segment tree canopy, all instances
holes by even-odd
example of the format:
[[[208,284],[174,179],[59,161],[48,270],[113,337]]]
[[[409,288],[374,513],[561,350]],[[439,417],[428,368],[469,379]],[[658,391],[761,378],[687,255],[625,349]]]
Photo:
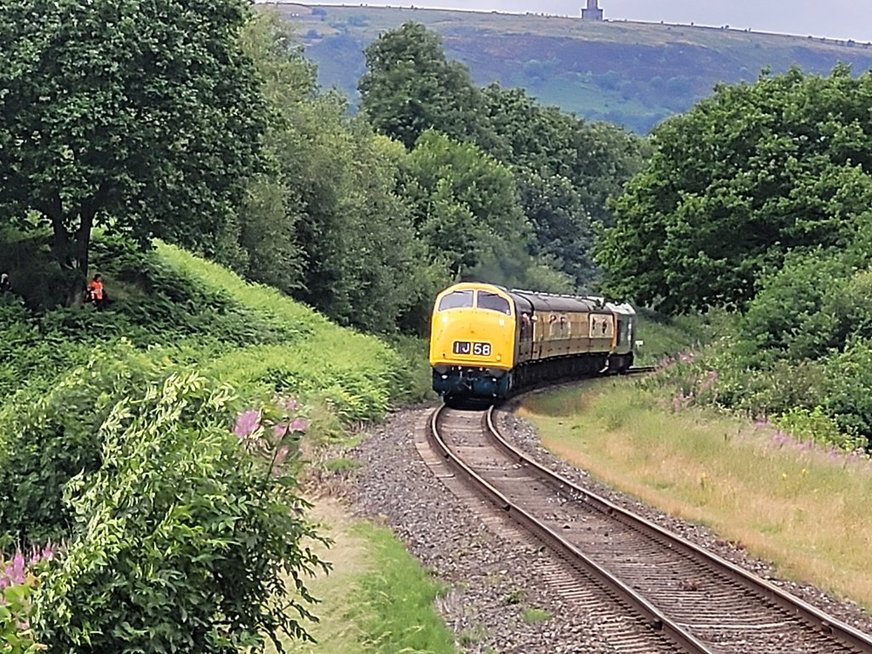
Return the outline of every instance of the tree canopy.
[[[472,144],[458,143],[435,131],[428,131],[423,134],[408,159],[406,193],[412,201],[414,222],[433,256],[441,258],[446,262],[453,277],[459,277],[480,263],[485,252],[492,251],[495,240],[504,240],[526,246],[528,232],[524,217],[517,202],[513,176],[510,170]]]
[[[510,171],[520,208],[532,229],[533,238],[529,242],[530,253],[573,278],[575,285],[588,285],[596,276],[591,256],[593,224],[611,225],[612,219],[605,200],[620,190],[623,184],[641,166],[642,140],[617,126],[587,123],[554,107],[543,107],[522,89],[504,89],[495,84],[481,90],[474,85],[465,66],[447,60],[438,35],[413,22],[383,35],[366,50],[367,71],[360,83],[363,111],[376,129],[403,142],[411,150],[427,130],[435,130],[460,143],[470,143],[495,158]],[[464,223],[456,213],[443,217],[446,225]],[[444,212],[445,205],[431,205]]]
[[[413,147],[419,136],[428,129],[434,128],[457,139],[477,136],[481,126],[478,119],[482,102],[481,93],[472,83],[467,69],[458,62],[446,60],[440,36],[417,23],[410,22],[397,29],[385,32],[365,50],[367,73],[360,79],[361,109],[376,129],[402,142],[409,148]]]
[[[424,248],[413,230],[409,209],[398,188],[400,170],[407,153],[401,144],[376,134],[361,118],[348,118],[347,103],[340,95],[318,89],[313,66],[302,55],[286,22],[279,15],[264,12],[245,28],[243,43],[259,72],[268,106],[268,126],[264,146],[265,170],[250,180],[245,204],[238,209],[236,242],[227,243],[221,254],[226,262],[255,280],[274,285],[344,324],[381,332],[393,332],[401,315],[420,299]]]
[[[0,72],[0,210],[8,221],[37,211],[52,226],[54,255],[64,268],[77,269],[79,279],[86,274],[91,228],[100,222],[144,240],[154,234],[209,250],[210,240],[230,214],[256,161],[263,125],[263,102],[251,65],[239,48],[238,31],[250,14],[245,0],[157,0],[145,4],[136,0],[58,0],[49,4],[32,0],[6,0],[0,6],[0,50],[5,56]]]
[[[843,247],[851,241],[859,223],[868,220],[872,197],[872,119],[867,107],[872,81],[869,73],[853,79],[847,66],[839,66],[827,77],[805,75],[797,70],[778,76],[763,75],[757,83],[717,87],[715,94],[685,115],[668,120],[653,134],[654,155],[614,204],[616,224],[604,232],[596,257],[606,271],[611,292],[632,297],[638,302],[674,313],[715,306],[742,307],[757,293],[762,275],[780,267],[787,252],[798,249]]]
[[[535,253],[549,258],[578,285],[587,286],[596,275],[592,255],[594,225],[611,225],[612,218],[607,206],[607,199],[621,190],[623,183],[635,173],[641,165],[643,151],[641,139],[614,125],[589,123],[553,107],[544,107],[522,89],[504,89],[494,83],[484,90],[484,113],[491,135],[489,152],[513,167],[522,208],[533,228]]]

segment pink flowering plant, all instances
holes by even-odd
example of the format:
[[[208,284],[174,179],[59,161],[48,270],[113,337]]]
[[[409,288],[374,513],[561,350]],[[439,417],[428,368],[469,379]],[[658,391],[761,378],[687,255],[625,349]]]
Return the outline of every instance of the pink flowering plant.
[[[5,654],[32,654],[47,649],[36,641],[31,627],[32,597],[38,585],[39,575],[54,557],[54,546],[48,545],[41,549],[36,549],[27,554],[19,550],[9,559],[0,556],[0,635],[0,650]]]
[[[643,386],[669,392],[669,407],[676,413],[697,405],[722,408],[772,424],[773,428],[788,435],[798,443],[816,444],[849,453],[869,448],[865,416],[872,415],[872,402],[858,399],[858,394],[868,398],[872,384],[867,384],[861,374],[856,378],[850,378],[852,370],[867,371],[869,367],[847,360],[844,355],[834,355],[833,362],[773,360],[759,361],[743,353],[730,338],[722,338],[699,352],[684,352],[660,361],[656,367],[658,373],[640,382]]]
[[[288,396],[276,396],[262,408],[250,408],[238,413],[232,430],[245,450],[266,462],[268,475],[281,476],[287,463],[295,458],[299,452],[301,437],[308,431],[310,423],[301,404],[296,398]]]

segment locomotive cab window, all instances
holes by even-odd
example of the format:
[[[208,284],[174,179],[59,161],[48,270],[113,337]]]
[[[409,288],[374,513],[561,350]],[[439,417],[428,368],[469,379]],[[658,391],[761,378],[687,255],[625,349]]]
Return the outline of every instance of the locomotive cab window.
[[[445,296],[440,300],[438,310],[441,311],[460,308],[472,308],[474,304],[474,292],[471,290],[455,291]]]
[[[511,316],[511,306],[508,300],[496,294],[485,291],[478,291],[478,308],[497,312]]]

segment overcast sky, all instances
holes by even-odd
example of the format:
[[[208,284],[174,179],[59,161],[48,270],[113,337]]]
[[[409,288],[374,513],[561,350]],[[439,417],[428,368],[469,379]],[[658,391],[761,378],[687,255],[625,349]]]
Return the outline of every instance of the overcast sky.
[[[606,18],[658,22],[662,20],[667,22],[716,26],[729,25],[736,28],[843,39],[853,39],[857,41],[872,41],[872,1],[863,0],[600,0],[600,5],[605,11]],[[365,3],[371,6],[406,6],[512,12],[534,12],[561,15],[577,15],[584,0],[421,0],[413,2],[398,0],[383,2],[377,0]],[[309,4],[358,5],[362,3],[321,0]]]

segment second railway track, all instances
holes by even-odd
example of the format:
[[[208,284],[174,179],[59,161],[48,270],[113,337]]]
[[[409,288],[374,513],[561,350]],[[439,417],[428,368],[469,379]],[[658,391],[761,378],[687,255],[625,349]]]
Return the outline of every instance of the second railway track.
[[[552,549],[578,576],[578,584],[592,584],[648,625],[649,643],[641,643],[638,629],[628,634],[627,646],[619,651],[637,652],[670,651],[713,654],[850,654],[872,654],[872,639],[772,585],[551,472],[505,442],[494,424],[493,409],[486,412],[458,411],[442,407],[431,416],[429,434],[432,447],[472,486]]]

